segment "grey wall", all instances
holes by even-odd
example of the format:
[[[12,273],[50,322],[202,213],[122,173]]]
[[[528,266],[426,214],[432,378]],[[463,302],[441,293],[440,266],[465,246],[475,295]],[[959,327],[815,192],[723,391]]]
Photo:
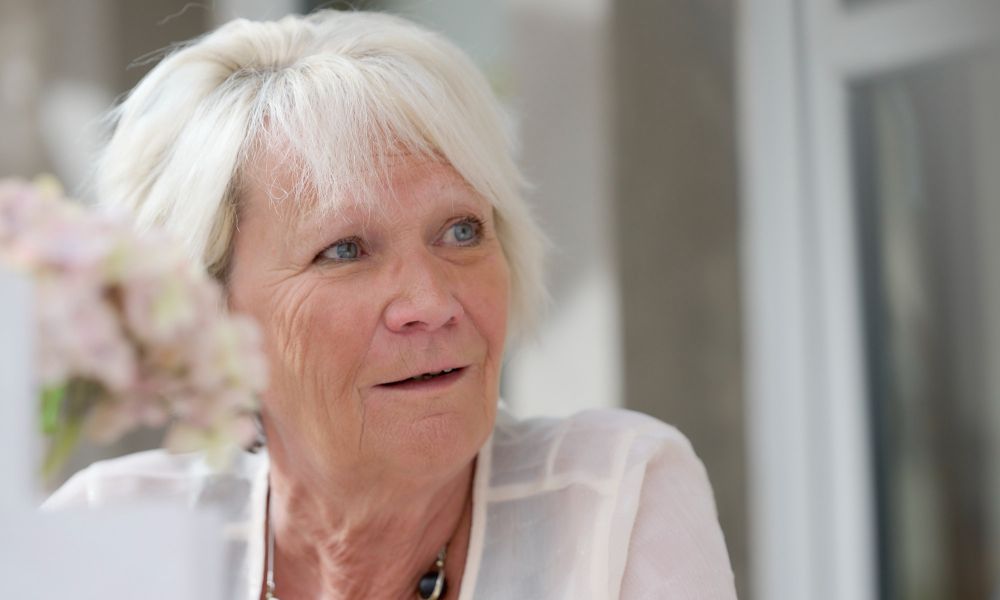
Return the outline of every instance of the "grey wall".
[[[709,471],[742,598],[749,597],[745,481],[740,304],[733,42],[735,7],[731,0],[672,0],[668,2],[616,2],[613,15],[614,133],[614,200],[624,339],[625,405],[675,424],[688,436]]]
[[[210,20],[209,10],[192,2],[188,8],[178,0],[76,0],[70,1],[0,0],[0,130],[5,132],[0,149],[0,175],[31,177],[40,172],[54,173],[71,191],[76,188],[87,174],[100,132],[95,120],[112,105],[114,97],[130,88],[152,65],[129,67],[136,59],[170,44],[202,33]]]

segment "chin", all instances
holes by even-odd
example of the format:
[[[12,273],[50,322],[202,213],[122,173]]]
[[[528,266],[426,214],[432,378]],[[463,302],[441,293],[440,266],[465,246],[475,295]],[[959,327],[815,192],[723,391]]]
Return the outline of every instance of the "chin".
[[[399,467],[402,472],[424,476],[433,473],[443,474],[459,470],[472,461],[490,435],[496,411],[486,411],[466,407],[459,410],[442,410],[419,416],[411,420],[392,423],[380,440],[386,459]]]

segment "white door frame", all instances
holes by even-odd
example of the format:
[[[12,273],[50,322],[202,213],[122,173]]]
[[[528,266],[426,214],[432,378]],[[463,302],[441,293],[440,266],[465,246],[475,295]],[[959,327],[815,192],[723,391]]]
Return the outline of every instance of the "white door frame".
[[[875,503],[858,264],[848,110],[850,83],[954,54],[994,38],[1000,5],[990,0],[887,0],[846,10],[839,0],[747,0],[742,4],[738,46],[741,135],[743,264],[747,331],[747,404],[754,598],[765,600],[873,600],[877,595],[877,568]]]

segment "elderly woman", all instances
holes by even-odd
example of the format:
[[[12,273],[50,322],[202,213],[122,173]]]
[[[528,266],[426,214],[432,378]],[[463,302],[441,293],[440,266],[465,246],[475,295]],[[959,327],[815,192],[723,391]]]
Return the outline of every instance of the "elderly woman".
[[[705,471],[681,433],[651,418],[620,410],[589,411],[563,420],[516,421],[497,402],[506,339],[529,328],[532,310],[541,303],[541,238],[522,197],[522,184],[497,102],[471,62],[449,42],[402,19],[380,14],[326,11],[271,23],[234,22],[168,55],[115,111],[115,129],[98,170],[98,195],[133,210],[140,224],[162,224],[181,236],[193,254],[226,286],[230,308],[256,317],[263,329],[272,377],[260,412],[267,452],[242,455],[232,473],[212,476],[196,457],[150,452],[98,464],[77,475],[49,501],[50,506],[115,504],[153,497],[220,509],[248,526],[236,558],[236,598],[431,598],[484,599],[735,598],[732,575]]]

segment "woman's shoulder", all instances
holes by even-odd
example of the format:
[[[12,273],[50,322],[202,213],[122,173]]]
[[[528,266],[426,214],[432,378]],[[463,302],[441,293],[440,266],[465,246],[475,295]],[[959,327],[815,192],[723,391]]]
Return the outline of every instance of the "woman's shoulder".
[[[560,418],[517,419],[506,413],[499,419],[493,441],[494,465],[501,472],[517,478],[578,476],[591,480],[620,481],[627,471],[645,468],[650,462],[667,463],[678,469],[702,469],[701,463],[695,454],[688,439],[675,427],[648,415],[624,409],[591,409]]]
[[[584,410],[565,417],[539,417],[520,419],[505,411],[499,417],[495,433],[500,444],[535,445],[544,447],[563,446],[568,442],[574,449],[577,445],[606,448],[624,443],[660,449],[674,448],[679,451],[691,452],[691,443],[676,427],[649,415],[626,409],[610,408]]]
[[[212,468],[199,453],[172,454],[160,448],[96,462],[76,473],[42,504],[44,511],[76,507],[93,507],[110,506],[148,500],[169,502],[174,501],[192,506],[204,501],[208,495],[218,496],[220,489],[239,494],[248,493],[253,474],[262,466],[263,457],[241,453],[227,470],[221,471]]]
[[[563,418],[515,419],[504,413],[494,433],[488,484],[481,496],[490,525],[490,558],[502,565],[479,577],[484,590],[509,586],[510,573],[525,569],[530,575],[519,580],[528,596],[540,580],[551,590],[590,589],[592,594],[580,597],[661,598],[734,598],[732,574],[706,471],[685,436],[678,429],[648,415],[620,409],[600,409],[580,412]],[[526,546],[548,557],[566,557],[558,569],[541,559],[526,567],[520,559]],[[593,566],[606,564],[604,572]]]
[[[576,431],[585,432],[598,436],[607,435],[628,438],[634,440],[655,440],[661,443],[690,447],[688,440],[676,427],[649,415],[627,409],[611,408],[583,410],[565,418],[566,426]]]

